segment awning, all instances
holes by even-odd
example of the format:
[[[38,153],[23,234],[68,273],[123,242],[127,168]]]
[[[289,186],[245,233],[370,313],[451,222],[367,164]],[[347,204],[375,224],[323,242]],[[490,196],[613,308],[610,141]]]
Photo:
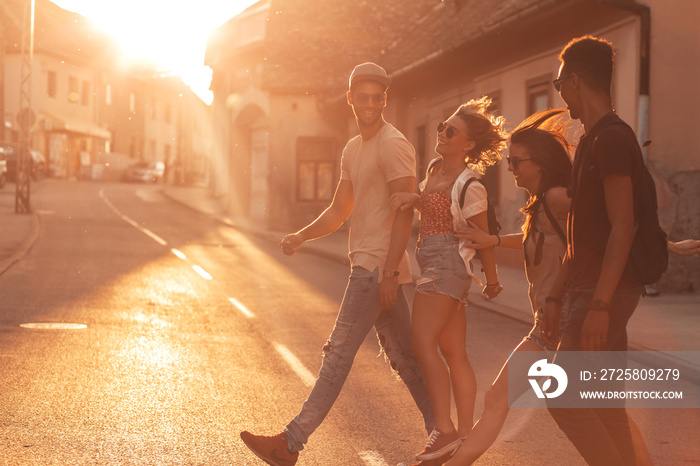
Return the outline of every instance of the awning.
[[[99,126],[92,122],[80,119],[62,116],[60,117],[42,112],[43,119],[40,119],[39,125],[40,129],[47,131],[76,133],[94,137],[106,140],[111,140],[111,132]]]

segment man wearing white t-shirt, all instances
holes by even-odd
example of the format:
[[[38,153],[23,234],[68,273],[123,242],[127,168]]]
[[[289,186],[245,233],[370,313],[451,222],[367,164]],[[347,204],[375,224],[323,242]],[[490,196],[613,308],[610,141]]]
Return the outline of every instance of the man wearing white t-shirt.
[[[283,253],[291,256],[303,242],[333,233],[352,214],[349,237],[349,253],[352,271],[333,330],[323,349],[323,362],[316,382],[300,413],[277,436],[257,436],[247,432],[241,432],[241,438],[254,453],[269,464],[289,466],[296,464],[299,452],[332,407],[347,377],[358,349],[371,328],[375,328],[382,349],[389,359],[392,367],[404,381],[423,416],[427,433],[432,431],[434,423],[429,396],[417,362],[411,350],[411,331],[409,307],[401,286],[412,281],[408,256],[406,250],[413,214],[410,210],[393,212],[389,203],[391,195],[398,192],[413,192],[415,184],[415,154],[412,146],[401,133],[383,118],[387,89],[391,81],[384,69],[373,63],[364,63],[355,67],[349,79],[348,104],[353,108],[360,134],[349,141],[343,151],[340,180],[331,205],[313,222],[296,233],[285,236],[282,242]]]

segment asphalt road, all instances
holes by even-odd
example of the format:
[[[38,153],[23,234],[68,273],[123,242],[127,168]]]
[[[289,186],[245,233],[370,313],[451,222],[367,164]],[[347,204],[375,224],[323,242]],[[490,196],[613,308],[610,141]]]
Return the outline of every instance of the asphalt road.
[[[277,434],[300,409],[321,361],[321,349],[331,329],[349,272],[346,266],[311,255],[282,256],[275,244],[240,232],[163,198],[157,186],[87,183],[46,180],[33,195],[33,207],[41,216],[41,235],[31,251],[0,278],[0,464],[15,465],[122,465],[262,465],[238,438],[240,430]],[[395,379],[380,354],[375,335],[369,335],[355,360],[354,367],[336,405],[300,457],[299,465],[353,465],[386,466],[408,461],[426,442],[419,415],[405,387]],[[514,409],[496,445],[477,463],[484,465],[579,465],[584,464],[544,409]],[[482,408],[483,395],[509,352],[529,329],[525,325],[474,307],[469,310],[468,347],[479,382],[477,414]],[[697,464],[700,433],[697,410],[633,410],[657,464]]]

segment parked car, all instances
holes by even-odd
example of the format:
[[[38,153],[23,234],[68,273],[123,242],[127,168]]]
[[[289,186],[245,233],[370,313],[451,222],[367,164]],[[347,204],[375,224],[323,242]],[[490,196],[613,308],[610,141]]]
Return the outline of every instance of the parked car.
[[[0,152],[4,157],[6,161],[7,179],[11,181],[15,181],[17,168],[17,158],[20,148],[19,144],[12,142],[0,142]],[[44,156],[39,152],[30,149],[29,155],[30,171],[33,179],[39,179],[44,176],[46,164]]]
[[[3,153],[1,151],[0,153],[0,188],[3,188],[5,186],[7,178],[7,163]]]
[[[128,167],[125,173],[124,179],[127,181],[154,183],[162,182],[165,171],[165,166],[163,162],[139,162]]]
[[[16,143],[6,142],[0,142],[0,153],[6,162],[6,179],[12,181],[15,179],[16,171],[16,161],[18,146]]]

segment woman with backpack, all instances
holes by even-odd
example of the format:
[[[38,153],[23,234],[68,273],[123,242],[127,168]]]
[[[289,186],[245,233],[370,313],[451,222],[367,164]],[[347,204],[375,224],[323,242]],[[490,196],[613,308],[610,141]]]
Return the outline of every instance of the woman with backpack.
[[[472,429],[476,390],[476,380],[466,352],[466,298],[472,279],[480,283],[470,264],[477,252],[454,236],[456,226],[467,226],[468,220],[484,229],[488,229],[488,205],[486,189],[478,182],[469,181],[500,160],[506,137],[502,129],[503,119],[492,116],[487,109],[491,102],[490,98],[484,97],[464,104],[444,122],[438,125],[436,151],[439,156],[429,163],[426,177],[420,185],[420,194],[394,194],[391,203],[393,210],[417,207],[421,217],[416,255],[421,269],[421,276],[417,281],[412,314],[412,348],[419,362],[429,393],[435,417],[435,427],[424,450],[416,456],[421,465],[430,464],[455,450],[464,436]],[[498,279],[493,249],[485,248],[479,253],[486,281],[482,292],[489,298],[497,296],[502,289]],[[451,388],[454,395],[459,427],[454,426],[451,417]]]

